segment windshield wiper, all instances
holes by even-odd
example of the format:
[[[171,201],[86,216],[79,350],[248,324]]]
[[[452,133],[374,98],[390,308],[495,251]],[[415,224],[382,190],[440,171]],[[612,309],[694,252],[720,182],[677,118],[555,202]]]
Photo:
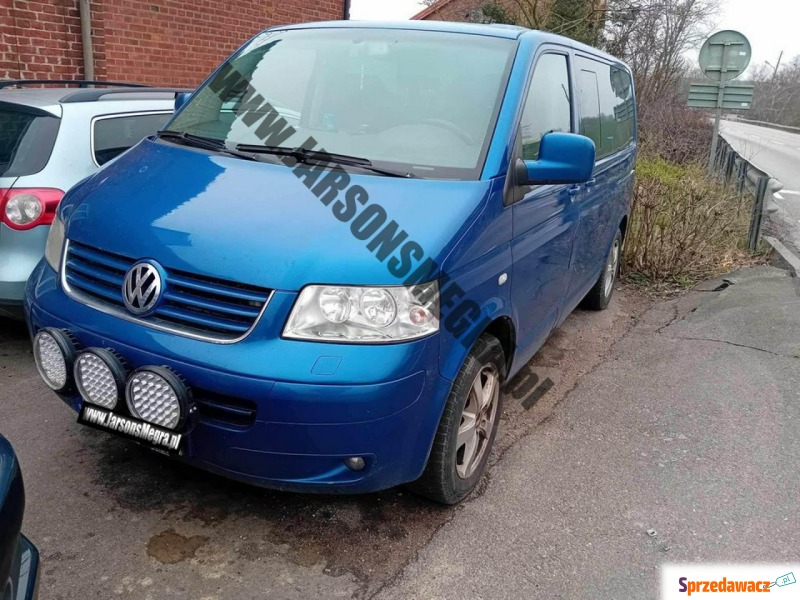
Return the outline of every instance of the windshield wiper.
[[[226,154],[246,160],[259,161],[258,157],[251,153],[250,154],[233,149],[228,148],[223,140],[205,137],[187,133],[169,130],[161,130],[157,132],[158,138],[162,138],[179,142],[185,145],[189,146]]]
[[[237,144],[234,149],[243,152],[251,152],[255,154],[270,154],[280,156],[290,156],[299,162],[310,164],[328,163],[333,165],[352,166],[389,177],[410,178],[417,178],[411,171],[402,172],[375,167],[369,159],[353,156],[322,151],[309,150],[301,147],[295,148],[276,146]]]
[[[409,178],[417,178],[411,171],[402,172],[375,167],[370,160],[365,158],[333,153],[325,152],[306,151],[305,160],[315,160],[328,163],[333,162],[341,165],[358,167],[374,173],[390,177]]]

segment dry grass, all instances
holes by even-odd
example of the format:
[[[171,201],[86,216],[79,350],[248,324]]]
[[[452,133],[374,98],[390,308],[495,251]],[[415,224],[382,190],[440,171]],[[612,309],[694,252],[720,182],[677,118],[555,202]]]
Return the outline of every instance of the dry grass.
[[[678,165],[662,159],[644,156],[639,159],[637,166],[637,180],[625,247],[623,271],[628,281],[660,289],[687,287],[702,279],[716,276],[752,260],[746,248],[752,201],[749,197],[741,197],[714,179],[707,177],[702,167],[695,163]]]

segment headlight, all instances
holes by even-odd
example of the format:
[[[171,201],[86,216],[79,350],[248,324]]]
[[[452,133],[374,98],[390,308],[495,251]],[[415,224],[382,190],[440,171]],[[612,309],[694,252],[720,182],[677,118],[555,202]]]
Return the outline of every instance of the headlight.
[[[438,331],[439,323],[438,286],[435,281],[426,284],[404,287],[385,287],[309,286],[303,289],[285,326],[283,337],[296,339],[336,341],[346,343],[383,343],[416,339]]]
[[[51,268],[58,273],[60,268],[61,257],[65,236],[65,229],[63,221],[57,217],[52,222],[46,243],[45,254],[46,261]]]

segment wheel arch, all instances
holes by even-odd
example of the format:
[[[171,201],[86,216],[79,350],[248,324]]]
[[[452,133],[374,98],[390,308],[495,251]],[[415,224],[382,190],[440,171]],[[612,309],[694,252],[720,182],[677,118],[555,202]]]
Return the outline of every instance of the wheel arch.
[[[487,333],[496,337],[499,341],[504,352],[505,364],[505,371],[503,374],[506,379],[510,373],[516,347],[516,330],[511,318],[507,316],[496,317],[492,322],[490,322],[482,333]]]

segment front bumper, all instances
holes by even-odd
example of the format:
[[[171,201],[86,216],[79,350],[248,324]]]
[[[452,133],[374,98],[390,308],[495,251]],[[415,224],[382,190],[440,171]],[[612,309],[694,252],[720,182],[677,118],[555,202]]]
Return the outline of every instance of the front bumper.
[[[26,298],[28,322],[32,334],[44,326],[70,330],[81,347],[111,348],[122,356],[130,370],[147,365],[166,365],[180,374],[192,389],[199,409],[199,421],[187,437],[182,459],[213,472],[263,486],[292,490],[350,493],[376,491],[416,479],[424,468],[451,382],[438,375],[438,336],[402,344],[369,346],[305,342],[280,339],[280,333],[296,294],[277,291],[256,327],[246,339],[234,344],[218,344],[188,338],[119,319],[70,299],[62,292],[55,273],[43,263],[31,275]],[[367,466],[361,471],[351,471],[345,464],[346,457],[362,456]],[[82,402],[78,395],[61,396],[77,412]]]

